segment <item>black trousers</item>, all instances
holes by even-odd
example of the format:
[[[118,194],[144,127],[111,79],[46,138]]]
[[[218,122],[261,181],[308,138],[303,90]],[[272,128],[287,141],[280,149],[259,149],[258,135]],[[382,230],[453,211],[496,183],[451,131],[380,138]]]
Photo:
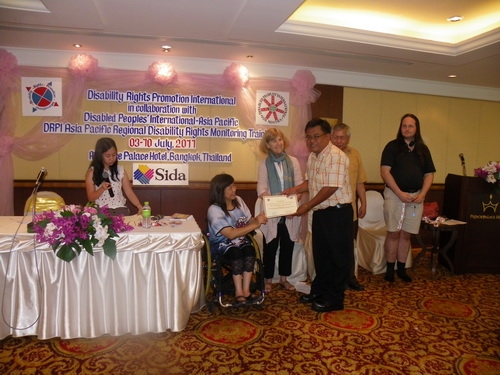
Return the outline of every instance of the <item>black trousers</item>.
[[[280,252],[279,255],[278,270],[280,276],[290,276],[292,271],[292,263],[294,243],[291,239],[285,222],[279,222],[277,230],[277,237],[268,243],[264,240],[264,253],[263,257],[264,269],[264,274],[266,279],[271,279],[274,275],[276,254],[279,245]]]
[[[353,263],[353,210],[351,205],[347,205],[340,208],[331,207],[324,209],[314,211],[312,225],[312,237],[313,257],[315,266],[316,274],[311,287],[311,294],[323,296],[324,301],[343,304],[345,288],[349,280]]]

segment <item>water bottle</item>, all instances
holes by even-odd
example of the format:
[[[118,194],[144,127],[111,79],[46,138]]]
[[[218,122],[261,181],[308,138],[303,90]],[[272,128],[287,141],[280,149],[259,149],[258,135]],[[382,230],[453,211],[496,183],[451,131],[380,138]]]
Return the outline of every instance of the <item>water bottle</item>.
[[[148,201],[145,201],[142,210],[142,224],[143,228],[150,228],[151,226],[151,208]]]

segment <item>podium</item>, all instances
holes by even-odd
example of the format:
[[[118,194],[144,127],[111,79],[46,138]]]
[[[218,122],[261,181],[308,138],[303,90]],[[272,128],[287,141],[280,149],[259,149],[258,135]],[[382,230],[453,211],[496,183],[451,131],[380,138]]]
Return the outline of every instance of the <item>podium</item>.
[[[462,225],[458,232],[458,236],[454,244],[449,250],[448,255],[453,265],[456,274],[471,273],[500,273],[500,193],[494,191],[494,185],[478,177],[471,177],[448,174],[445,180],[445,187],[443,203],[443,215],[449,218],[467,222],[466,226]],[[451,234],[442,234],[440,245],[446,244]]]

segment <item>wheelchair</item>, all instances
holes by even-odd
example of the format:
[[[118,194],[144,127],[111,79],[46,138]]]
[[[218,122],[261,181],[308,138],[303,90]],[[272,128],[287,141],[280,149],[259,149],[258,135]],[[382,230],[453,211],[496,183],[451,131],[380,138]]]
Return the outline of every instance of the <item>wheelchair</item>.
[[[231,307],[235,308],[242,307],[262,306],[265,298],[265,285],[263,265],[261,258],[261,253],[258,245],[252,234],[247,235],[251,241],[256,253],[256,259],[250,288],[251,294],[256,294],[258,298],[250,303],[242,302],[235,302],[234,297],[235,289],[232,277],[231,267],[228,261],[222,256],[214,258],[211,251],[208,234],[203,236],[205,244],[202,253],[202,260],[205,284],[205,298],[208,309],[213,314],[216,304],[224,308]]]

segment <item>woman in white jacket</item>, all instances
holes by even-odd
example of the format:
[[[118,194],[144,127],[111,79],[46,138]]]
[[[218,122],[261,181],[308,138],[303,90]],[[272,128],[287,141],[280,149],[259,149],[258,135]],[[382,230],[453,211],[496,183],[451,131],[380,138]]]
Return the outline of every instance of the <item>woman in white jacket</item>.
[[[257,188],[257,193],[260,198],[267,196],[280,194],[283,190],[303,183],[303,177],[299,162],[296,158],[288,155],[285,151],[288,143],[283,133],[275,128],[270,128],[263,135],[260,145],[260,150],[268,156],[259,166]],[[294,245],[299,239],[301,218],[300,216],[269,218],[267,224],[260,227],[264,237],[264,253],[263,257],[265,282],[265,292],[270,293],[272,286],[272,281],[274,274],[276,254],[279,247],[278,271],[280,276],[280,285],[291,292],[296,288],[286,279],[292,273],[292,260]]]

